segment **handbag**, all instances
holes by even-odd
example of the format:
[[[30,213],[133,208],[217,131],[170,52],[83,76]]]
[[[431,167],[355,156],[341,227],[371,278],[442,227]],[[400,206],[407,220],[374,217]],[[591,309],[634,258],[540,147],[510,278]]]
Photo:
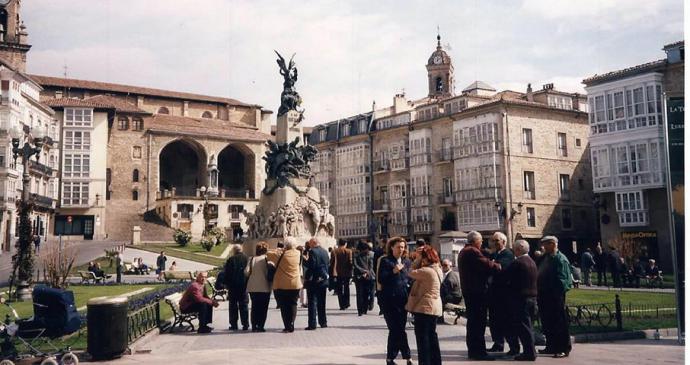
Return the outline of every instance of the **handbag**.
[[[275,276],[278,267],[283,257],[284,253],[282,253],[280,257],[275,266],[272,266],[274,265],[268,263],[268,259],[267,262],[267,274],[266,274],[268,282],[272,282]]]

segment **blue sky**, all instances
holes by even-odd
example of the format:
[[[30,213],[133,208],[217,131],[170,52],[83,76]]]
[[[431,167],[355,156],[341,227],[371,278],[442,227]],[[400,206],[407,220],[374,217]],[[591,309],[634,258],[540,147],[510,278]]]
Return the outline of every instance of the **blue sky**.
[[[410,98],[424,97],[427,92],[425,63],[436,45],[436,28],[440,27],[443,44],[453,59],[457,92],[475,80],[483,80],[498,89],[524,90],[529,82],[536,88],[552,81],[559,90],[583,92],[581,81],[585,77],[663,58],[662,45],[683,39],[683,0],[624,0],[424,1],[337,1],[111,0],[36,0],[22,2],[22,15],[33,47],[28,56],[28,72],[61,77],[66,63],[68,77],[128,84],[230,97],[277,111],[282,83],[272,49],[287,55],[294,53],[300,75],[297,87],[304,101],[308,126],[371,110],[372,100],[379,106],[391,104],[393,95],[404,90]]]

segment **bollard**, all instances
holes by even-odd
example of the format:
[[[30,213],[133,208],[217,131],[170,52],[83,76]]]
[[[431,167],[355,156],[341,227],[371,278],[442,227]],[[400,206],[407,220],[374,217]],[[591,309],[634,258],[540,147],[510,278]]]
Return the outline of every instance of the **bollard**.
[[[622,316],[622,312],[620,299],[618,294],[616,294],[615,297],[615,316],[617,328],[618,331],[622,331],[623,329]]]
[[[117,358],[122,356],[126,350],[128,345],[128,299],[124,297],[106,298],[108,297],[97,297],[89,300],[87,304],[87,352],[96,360],[104,360]]]

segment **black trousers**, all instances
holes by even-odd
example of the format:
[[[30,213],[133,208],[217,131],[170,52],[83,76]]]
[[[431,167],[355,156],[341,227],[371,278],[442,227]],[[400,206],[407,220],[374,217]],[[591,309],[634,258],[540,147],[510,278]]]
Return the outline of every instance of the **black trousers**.
[[[290,290],[282,289],[275,289],[274,294],[281,313],[281,317],[284,325],[284,329],[287,330],[294,331],[294,324],[297,312],[297,304],[299,297],[299,289]]]
[[[407,322],[407,313],[404,308],[404,304],[397,304],[388,303],[384,300],[382,308],[385,321],[389,331],[387,342],[387,359],[394,360],[400,352],[403,359],[411,359],[411,353],[406,332],[405,330]],[[378,302],[381,306],[381,301]]]
[[[467,293],[463,295],[465,300],[467,320],[466,329],[466,342],[468,350],[468,356],[471,358],[483,357],[487,356],[485,337],[484,338],[487,322],[487,302],[486,293],[478,292],[476,293]]]
[[[562,352],[570,353],[571,347],[569,329],[569,325],[566,313],[565,300],[565,293],[554,293],[550,291],[547,293],[540,293],[537,299],[538,301],[539,313],[542,325],[544,335],[546,339],[546,349],[557,353]]]
[[[418,313],[414,313],[414,330],[416,339],[418,355],[418,361],[419,365],[438,365],[442,364],[439,342],[436,330],[436,325],[438,317],[431,315]]]
[[[619,270],[613,270],[611,271],[613,282],[613,286],[617,288],[621,288],[622,286],[621,279],[621,275]]]
[[[317,314],[318,316],[318,324],[322,327],[327,326],[326,309],[326,301],[327,285],[317,284],[306,285],[308,305],[308,327],[315,328],[317,323]]]
[[[198,313],[199,329],[206,327],[210,323],[212,323],[213,306],[210,304],[198,302],[191,306],[188,310],[182,313]]]
[[[249,294],[251,298],[251,308],[250,317],[252,329],[264,329],[265,324],[267,317],[267,313],[269,304],[270,296],[270,292],[253,292]]]
[[[249,328],[249,308],[248,306],[249,302],[249,298],[246,291],[244,292],[238,293],[235,291],[230,291],[228,295],[229,309],[229,321],[230,327],[234,328],[238,328],[238,319],[240,319],[243,328]]]
[[[118,266],[116,270],[116,281],[117,283],[121,283],[122,275],[122,266]]]
[[[504,348],[504,343],[507,342],[511,351],[518,352],[519,350],[519,345],[518,340],[514,333],[511,330],[511,317],[509,309],[505,308],[506,303],[510,301],[510,296],[506,292],[496,291],[490,291],[488,295],[489,321],[489,327],[492,339],[495,347]]]
[[[368,309],[371,310],[372,310],[374,306],[375,300],[376,283],[375,280],[370,280],[369,302],[368,305],[369,305]]]
[[[604,286],[608,286],[606,274],[606,269],[604,268],[597,268],[597,285],[600,286],[602,285],[602,277],[603,279]]]
[[[517,337],[522,345],[523,350],[523,354],[529,357],[536,357],[534,335],[532,324],[532,315],[534,312],[536,305],[536,299],[532,297],[515,296],[517,297],[511,297],[510,302],[511,327],[512,331]]]
[[[367,314],[372,294],[372,281],[368,279],[355,279],[356,294],[357,306],[358,314]]]
[[[339,306],[341,310],[346,308],[350,306],[350,283],[351,277],[337,277],[337,286],[336,290],[338,297]]]

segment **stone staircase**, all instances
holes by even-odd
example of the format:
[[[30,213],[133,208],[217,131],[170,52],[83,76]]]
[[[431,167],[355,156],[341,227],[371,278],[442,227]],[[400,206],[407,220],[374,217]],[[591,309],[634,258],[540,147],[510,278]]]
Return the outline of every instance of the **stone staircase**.
[[[131,241],[132,235],[132,227],[137,226],[141,227],[141,238],[143,242],[162,241],[172,241],[174,229],[168,227],[166,223],[156,215],[154,211],[150,211],[143,214],[124,209],[113,209],[108,212],[108,221],[106,224],[106,230],[109,240],[124,241]]]

